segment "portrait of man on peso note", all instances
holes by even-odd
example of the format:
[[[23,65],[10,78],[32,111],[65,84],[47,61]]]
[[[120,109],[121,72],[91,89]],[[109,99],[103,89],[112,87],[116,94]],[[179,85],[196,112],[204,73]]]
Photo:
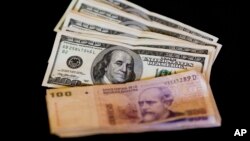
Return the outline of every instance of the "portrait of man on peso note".
[[[163,120],[165,119],[183,115],[185,113],[177,112],[170,110],[170,106],[171,106],[174,100],[174,99],[170,91],[167,87],[152,87],[146,89],[140,93],[138,102],[142,118],[141,123],[157,121],[158,120]]]

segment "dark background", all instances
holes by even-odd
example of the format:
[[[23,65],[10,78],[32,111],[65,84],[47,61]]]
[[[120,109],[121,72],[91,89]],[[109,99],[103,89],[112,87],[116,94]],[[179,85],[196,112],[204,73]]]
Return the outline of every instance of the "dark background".
[[[133,2],[144,7],[149,10],[172,18],[211,34],[219,37],[219,43],[223,45],[222,49],[213,65],[210,82],[213,93],[222,118],[222,126],[217,128],[195,129],[181,131],[159,132],[152,132],[133,134],[99,135],[79,138],[61,139],[56,136],[50,134],[46,103],[45,98],[46,88],[41,85],[47,66],[48,59],[50,55],[56,34],[53,30],[59,20],[65,11],[71,0],[52,0],[48,1],[32,1],[27,5],[21,2],[25,6],[17,5],[19,8],[13,16],[22,18],[15,25],[15,27],[22,30],[17,32],[21,41],[12,40],[10,43],[17,43],[15,51],[19,59],[16,63],[22,63],[21,67],[16,68],[21,75],[15,78],[21,81],[17,85],[21,87],[15,95],[20,97],[11,98],[20,102],[10,113],[14,114],[13,118],[15,122],[12,127],[5,130],[11,134],[7,137],[11,138],[17,136],[19,139],[46,140],[72,140],[76,141],[106,140],[113,141],[117,140],[121,141],[144,140],[166,140],[170,138],[177,139],[181,137],[187,139],[203,139],[211,138],[216,139],[219,137],[232,137],[232,139],[243,139],[243,137],[234,137],[234,133],[236,129],[249,129],[245,137],[249,136],[250,132],[248,124],[250,119],[248,115],[249,111],[248,99],[246,98],[249,93],[247,86],[247,71],[246,67],[248,64],[243,62],[248,56],[243,54],[248,45],[243,38],[246,27],[242,26],[242,19],[248,17],[243,17],[241,12],[243,4],[239,2],[234,2],[202,1],[198,2],[181,0],[168,1],[162,0],[130,0]],[[9,91],[16,90],[13,86]],[[21,107],[21,111],[15,109]]]

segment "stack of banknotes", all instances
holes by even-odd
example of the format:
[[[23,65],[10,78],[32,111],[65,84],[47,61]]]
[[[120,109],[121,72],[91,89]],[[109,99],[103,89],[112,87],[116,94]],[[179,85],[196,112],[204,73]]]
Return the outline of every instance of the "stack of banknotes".
[[[44,86],[59,89],[49,89],[46,96],[51,132],[52,133],[62,137],[71,137],[109,133],[121,133],[155,131],[179,130],[184,129],[221,126],[221,119],[209,85],[210,72],[213,64],[222,46],[221,44],[217,43],[218,38],[180,22],[162,15],[155,13],[126,0],[72,0],[65,13],[55,28],[57,34],[48,64],[47,70],[42,85]]]

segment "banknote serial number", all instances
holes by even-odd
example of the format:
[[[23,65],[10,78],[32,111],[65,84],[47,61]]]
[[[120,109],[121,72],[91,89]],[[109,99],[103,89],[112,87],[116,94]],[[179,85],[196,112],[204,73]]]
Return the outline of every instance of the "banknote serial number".
[[[190,76],[185,76],[180,78],[172,79],[174,80],[169,80],[164,83],[165,84],[169,85],[178,83],[187,82],[191,80],[196,80],[197,79],[197,75],[188,75]]]
[[[72,95],[73,94],[69,91],[65,91],[67,92],[62,92],[50,93],[50,94],[53,98],[56,97],[68,97]]]
[[[70,50],[71,51],[74,51],[86,53],[92,54],[96,54],[94,50],[90,49],[76,47],[69,45],[65,45],[65,43],[62,47],[62,53],[64,54],[68,54]],[[81,47],[82,46],[86,47],[88,46],[82,45],[79,46]]]

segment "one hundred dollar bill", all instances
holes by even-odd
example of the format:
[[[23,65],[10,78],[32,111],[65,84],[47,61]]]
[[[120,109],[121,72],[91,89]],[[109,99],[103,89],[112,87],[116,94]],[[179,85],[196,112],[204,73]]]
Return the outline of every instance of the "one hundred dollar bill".
[[[158,131],[181,130],[185,129],[211,127],[216,127],[221,125],[221,119],[210,88],[209,86],[201,74],[195,71],[190,71],[168,76],[167,76],[141,81],[137,81],[123,84],[103,85],[56,89],[47,90],[46,98],[50,125],[51,133],[55,134],[61,137],[70,137],[83,136],[104,133],[126,133],[135,132]]]
[[[128,1],[110,0],[95,0],[101,2],[105,2],[114,7],[124,11],[138,16],[148,21],[152,21],[158,23],[160,23],[166,26],[172,27],[172,28],[180,30],[208,40],[210,41],[217,42],[218,38],[213,36],[209,34],[199,30],[187,25],[167,17],[161,15],[156,13],[151,12],[143,8]],[[79,4],[83,2],[82,1],[76,0],[72,0],[72,1],[61,19],[60,20],[54,30],[58,32],[59,31],[61,30],[63,23],[68,12],[74,9],[80,10],[79,9]],[[102,12],[108,16],[113,16],[112,21],[118,21],[113,19],[119,19],[119,18],[122,19],[119,17],[117,18],[117,15],[112,15],[112,13],[105,13],[105,11],[100,11]],[[78,4],[78,8],[76,8],[77,6]],[[87,6],[88,5],[85,5],[86,8]],[[96,11],[98,12],[98,8]],[[87,7],[91,8],[90,7],[90,6]],[[83,6],[84,8],[84,5],[82,5]]]
[[[209,77],[211,64],[209,64],[210,55],[189,53],[164,49],[139,46],[135,47],[117,42],[82,36],[76,34],[65,32],[58,33],[53,47],[52,53],[42,86],[55,87],[86,85],[99,84],[110,84],[123,83],[138,80],[173,74],[189,70],[196,70],[204,74],[208,79]]]
[[[170,35],[170,37],[160,34],[155,33],[151,32],[143,33],[145,31],[138,30],[121,25],[114,23],[106,21],[84,14],[78,14],[74,12],[70,12],[67,16],[63,26],[63,31],[70,31],[84,33],[83,36],[92,36],[89,34],[94,34],[93,38],[94,37],[105,39],[132,45],[135,46],[146,46],[156,48],[162,48],[185,52],[201,54],[208,54],[211,60],[208,62],[213,63],[215,59],[216,49],[211,46],[205,46],[193,44],[189,42],[184,42],[175,38],[173,40]],[[156,38],[161,40],[151,40]],[[147,39],[151,37],[153,39]]]
[[[209,34],[197,29],[185,24],[178,21],[165,16],[161,15],[157,13],[152,12],[144,8],[129,1],[123,0],[94,0],[96,1],[105,3],[110,5],[121,10],[138,16],[146,20],[155,22],[180,30],[184,31],[203,38],[211,41],[216,42],[218,41],[218,38],[210,34]]]
[[[80,13],[76,11],[70,11],[65,18],[64,24],[63,24],[62,28],[66,28],[70,30],[83,31],[95,31],[95,34],[103,33],[107,34],[104,36],[111,35],[116,35],[123,36],[125,40],[126,38],[124,37],[131,37],[127,39],[136,38],[146,38],[163,40],[167,41],[182,42],[188,44],[192,44],[192,43],[170,36],[157,33],[153,32],[144,31],[119,24],[112,22],[109,21],[96,16],[91,15],[84,13]],[[111,37],[113,36],[108,36]]]
[[[142,18],[140,18],[136,16],[125,12],[115,8],[109,5],[98,2],[91,0],[78,0],[75,5],[75,6],[71,8],[81,13],[87,13],[91,15],[97,16],[106,20],[107,20],[120,24],[124,25],[141,30],[159,33],[166,35],[171,36],[175,38],[190,42],[195,44],[212,46],[216,48],[216,56],[217,56],[222,46],[219,44],[194,35],[192,34],[169,27],[154,23],[153,23]],[[59,24],[61,24],[60,26],[58,25],[57,27],[62,27],[62,24],[65,19],[64,17]]]
[[[206,73],[207,78],[208,82],[210,79],[210,75],[213,63],[215,59],[215,55],[216,53],[215,49],[207,46],[203,46],[191,44],[187,44],[172,42],[163,41],[159,40],[149,39],[138,39],[130,38],[128,37],[124,39],[122,36],[120,39],[120,36],[113,36],[111,37],[104,35],[99,34],[97,35],[91,31],[85,32],[86,31],[81,31],[81,33],[78,32],[73,30],[73,33],[76,33],[76,36],[82,37],[80,36],[86,37],[99,38],[97,39],[107,40],[115,42],[119,42],[125,44],[127,44],[134,47],[147,47],[151,49],[157,48],[160,49],[164,49],[164,51],[171,51],[171,50],[176,52],[184,52],[194,54],[201,54],[208,55],[209,57],[208,61],[208,65]],[[63,31],[68,32],[70,31],[63,29]]]

